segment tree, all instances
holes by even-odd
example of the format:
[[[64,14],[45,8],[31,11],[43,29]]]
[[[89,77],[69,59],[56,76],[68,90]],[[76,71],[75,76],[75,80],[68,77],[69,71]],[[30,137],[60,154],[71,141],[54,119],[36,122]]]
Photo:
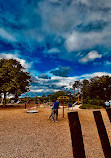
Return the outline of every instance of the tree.
[[[67,90],[65,91],[65,95],[71,96],[71,92]]]
[[[98,77],[99,76],[94,77],[89,80],[84,79],[82,83],[82,87],[81,91],[83,92],[83,98],[86,99],[87,99],[87,97],[90,99],[97,99],[97,98],[101,100],[107,100],[111,99],[111,77],[107,75],[108,76],[104,76]]]
[[[47,96],[44,94],[41,96],[45,98]]]
[[[111,95],[111,77],[107,75],[108,76],[95,77],[91,79],[90,88],[90,93],[93,94],[89,97],[94,98],[97,96],[100,98],[98,99],[105,100],[110,99]]]
[[[61,96],[65,95],[65,92],[61,91],[56,91],[58,92],[55,92],[51,95],[50,96],[51,101],[54,102],[56,101],[59,96]]]
[[[22,66],[17,60],[13,59],[1,59],[0,62],[0,93],[3,93],[4,94],[3,105],[4,107],[6,104],[6,95],[9,94],[14,94],[15,96],[15,101],[17,100],[18,96],[19,96],[23,93],[29,91],[30,81],[31,83],[31,78],[28,72],[26,72],[24,67],[22,67]]]
[[[81,88],[81,83],[78,79],[77,81],[75,81],[73,85],[74,94],[75,96],[75,90],[77,87],[78,93],[80,88]]]
[[[81,84],[82,86],[81,91],[84,98],[88,97],[89,95],[89,80],[85,79],[84,79]]]

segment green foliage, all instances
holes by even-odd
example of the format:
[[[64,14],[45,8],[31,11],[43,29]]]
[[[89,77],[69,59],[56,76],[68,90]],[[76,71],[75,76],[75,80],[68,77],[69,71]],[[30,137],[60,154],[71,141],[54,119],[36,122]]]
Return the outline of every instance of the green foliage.
[[[82,85],[82,86],[81,90],[83,94],[83,98],[87,100],[87,96],[88,97],[91,99],[96,99],[98,96],[98,99],[103,100],[109,100],[111,96],[111,77],[107,75],[108,76],[104,76],[98,77],[99,76],[95,77],[94,77],[89,80],[83,80]]]
[[[3,93],[4,95],[4,100],[5,100],[6,100],[6,96],[7,92],[9,94],[14,94],[15,96],[15,100],[17,101],[18,96],[19,96],[23,93],[29,91],[29,89],[31,78],[29,74],[30,73],[27,73],[20,63],[17,60],[13,59],[1,59],[0,62],[0,93]],[[4,102],[4,106],[6,104],[5,101]]]
[[[61,91],[56,91],[58,92],[54,92],[50,97],[50,98],[52,101],[52,102],[56,101],[59,96],[61,96],[65,95],[65,92]]]
[[[40,102],[45,103],[45,102],[49,102],[49,98],[47,97],[43,97],[43,96],[39,98],[40,100]]]
[[[88,99],[88,97],[85,101],[84,99],[84,103],[94,105],[100,106],[104,106],[104,100],[96,99],[98,98],[92,99]]]
[[[58,91],[56,92],[52,93],[54,94],[49,94],[47,97],[44,93],[43,96],[39,98],[41,102],[46,102],[44,101],[49,102],[50,99],[51,102],[55,102],[59,96],[67,95],[70,99],[70,103],[71,102],[74,102],[74,98],[73,97],[69,91]],[[69,101],[69,100],[64,100],[64,103]],[[60,100],[60,102],[61,102],[61,101]]]
[[[75,81],[73,85],[74,94],[75,96],[75,90],[77,87],[78,93],[80,88],[81,88],[81,83],[78,79],[77,81]]]
[[[104,107],[102,106],[95,105],[89,104],[84,104],[79,108],[82,109],[100,109]]]
[[[89,93],[90,89],[89,81],[85,79],[84,81],[83,79],[82,85],[81,92],[82,90],[83,98],[87,100],[91,98],[89,97],[90,91]]]
[[[85,79],[80,83],[79,82],[75,82],[73,86],[73,89],[78,87],[81,88],[81,93],[83,97],[84,103],[85,105],[90,106],[90,105],[95,106],[95,105],[100,106],[104,106],[104,101],[106,100],[110,100],[111,98],[111,77],[107,75],[108,76],[94,77],[90,79],[89,80]]]

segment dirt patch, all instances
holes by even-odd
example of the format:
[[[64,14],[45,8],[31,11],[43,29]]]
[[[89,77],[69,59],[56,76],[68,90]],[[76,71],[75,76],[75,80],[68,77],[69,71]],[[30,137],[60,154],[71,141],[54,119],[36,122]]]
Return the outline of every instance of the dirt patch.
[[[13,108],[0,109],[0,158],[9,158],[7,157],[14,158],[73,158],[72,151],[72,147],[70,135],[70,131],[67,116],[67,112],[69,112],[70,111],[65,109],[65,117],[63,120],[62,115],[62,109],[59,110],[59,122],[55,123],[54,123],[50,120],[48,120],[48,116],[50,115],[50,108],[48,107],[44,107],[38,108],[39,112],[40,113],[31,114],[26,113],[26,111],[21,107],[22,108],[17,108],[13,107]],[[86,156],[88,158],[104,158],[96,126],[93,115],[92,110],[80,110],[78,111],[82,129],[83,137],[84,141]],[[108,118],[105,110],[101,110],[107,131],[110,141],[111,143],[111,129],[110,122]]]

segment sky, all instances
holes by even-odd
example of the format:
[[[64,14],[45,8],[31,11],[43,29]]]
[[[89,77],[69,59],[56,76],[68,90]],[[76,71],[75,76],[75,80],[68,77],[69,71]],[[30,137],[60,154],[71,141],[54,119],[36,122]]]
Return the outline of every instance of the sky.
[[[40,0],[0,0],[0,58],[6,58],[8,59],[13,58],[17,60],[25,67],[27,72],[29,72],[32,77],[32,82],[30,86],[30,91],[26,96],[40,96],[44,94],[50,94],[60,90],[68,90],[72,91],[72,86],[75,80],[81,80],[87,78],[87,79],[96,76],[111,75],[111,0],[92,0]]]

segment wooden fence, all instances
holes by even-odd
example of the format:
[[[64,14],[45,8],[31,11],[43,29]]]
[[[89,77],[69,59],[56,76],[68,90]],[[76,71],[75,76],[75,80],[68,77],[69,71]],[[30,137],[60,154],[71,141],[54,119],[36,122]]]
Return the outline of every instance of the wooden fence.
[[[71,135],[72,142],[73,156],[75,158],[86,158],[83,139],[82,133],[81,126],[78,115],[78,112],[69,112],[68,114],[69,124]],[[111,158],[111,148],[107,133],[102,117],[101,112],[99,111],[94,111],[93,113],[97,128],[101,143],[103,151],[105,158]],[[108,115],[110,121],[111,123],[111,109],[106,109],[106,111]]]

